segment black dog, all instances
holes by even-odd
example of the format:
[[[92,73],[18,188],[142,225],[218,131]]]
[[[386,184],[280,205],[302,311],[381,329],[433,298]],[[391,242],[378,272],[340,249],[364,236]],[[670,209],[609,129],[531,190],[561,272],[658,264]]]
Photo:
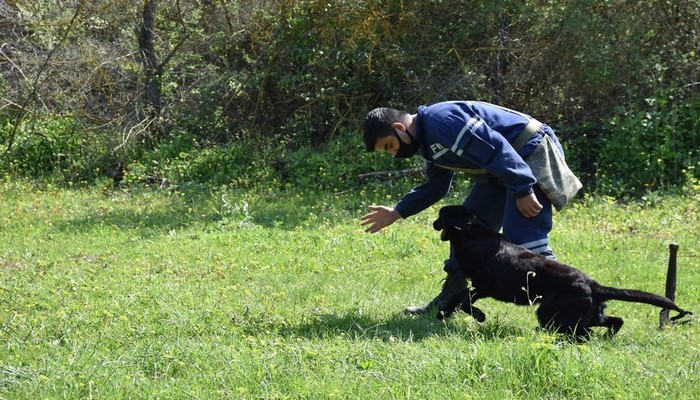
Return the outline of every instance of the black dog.
[[[461,303],[461,309],[482,323],[485,319],[484,313],[473,305],[478,299],[490,297],[519,305],[540,304],[537,313],[540,326],[548,330],[584,338],[589,336],[591,326],[607,327],[611,337],[623,326],[623,319],[604,315],[604,302],[608,300],[618,300],[643,303],[677,311],[678,315],[671,320],[677,320],[691,313],[680,308],[668,298],[642,291],[603,286],[576,268],[531,252],[510,242],[501,234],[493,231],[473,212],[461,206],[446,206],[439,211],[439,217],[434,223],[434,229],[442,231],[441,237],[443,241],[450,241],[459,267],[471,282],[471,288],[453,296],[450,302],[441,309],[438,318],[449,317]]]

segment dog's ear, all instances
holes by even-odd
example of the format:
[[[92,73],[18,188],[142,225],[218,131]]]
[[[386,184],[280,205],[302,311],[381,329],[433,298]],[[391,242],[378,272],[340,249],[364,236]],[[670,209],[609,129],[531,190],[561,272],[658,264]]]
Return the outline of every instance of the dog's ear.
[[[450,219],[455,226],[461,229],[471,229],[474,224],[480,222],[480,217],[473,211],[469,209],[462,206],[453,206],[450,211],[452,215]]]
[[[484,227],[488,228],[487,222],[479,215],[474,211],[470,209],[464,208],[464,215],[463,219],[468,222],[468,226],[473,227]]]
[[[475,219],[473,218],[478,218],[474,212],[461,206],[453,205],[451,206],[446,206],[441,208],[439,212],[439,217],[434,221],[433,226],[435,230],[443,230],[447,228],[453,228],[459,230],[469,229]]]

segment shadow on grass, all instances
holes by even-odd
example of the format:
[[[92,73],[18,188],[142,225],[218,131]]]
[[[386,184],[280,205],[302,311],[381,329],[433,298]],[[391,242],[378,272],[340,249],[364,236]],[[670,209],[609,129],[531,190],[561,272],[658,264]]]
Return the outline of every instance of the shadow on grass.
[[[405,341],[418,342],[433,338],[452,337],[467,341],[485,342],[498,341],[511,341],[526,337],[533,337],[540,334],[553,338],[554,343],[583,344],[593,340],[608,342],[612,340],[603,329],[594,330],[590,338],[577,341],[574,337],[547,332],[538,326],[519,325],[509,320],[506,315],[496,314],[483,323],[478,323],[463,315],[457,314],[447,321],[439,321],[432,315],[415,316],[398,313],[386,319],[364,316],[351,313],[346,315],[320,314],[295,326],[286,325],[277,327],[276,332],[282,336],[299,337],[313,340],[345,337],[351,340],[359,340],[391,342]]]
[[[103,228],[133,231],[141,237],[146,238],[163,234],[197,223],[198,219],[189,217],[185,214],[175,213],[164,211],[138,213],[140,212],[124,211],[116,211],[100,212],[93,215],[87,215],[75,218],[66,219],[58,223],[54,224],[54,229],[59,232],[89,232],[98,229]]]
[[[303,318],[301,322],[297,324],[267,322],[264,330],[254,322],[244,329],[249,335],[255,335],[262,331],[273,331],[282,336],[293,337],[299,337],[316,340],[344,337],[354,340],[378,340],[387,342],[404,341],[419,341],[437,337],[456,336],[468,340],[502,340],[527,335],[530,330],[500,321],[498,317],[484,323],[469,322],[460,316],[446,321],[438,321],[434,315],[413,316],[403,313],[398,313],[386,318],[362,315],[351,312],[345,315],[327,314],[319,314]]]

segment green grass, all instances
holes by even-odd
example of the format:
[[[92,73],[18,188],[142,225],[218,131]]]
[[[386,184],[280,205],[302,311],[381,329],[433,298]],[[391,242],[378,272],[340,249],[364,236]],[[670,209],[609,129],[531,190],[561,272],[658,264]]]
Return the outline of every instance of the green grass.
[[[657,330],[659,310],[649,306],[610,301],[608,313],[624,317],[626,324],[615,339],[606,339],[600,331],[586,344],[574,344],[536,329],[535,309],[482,300],[487,321],[481,325],[461,312],[447,322],[401,314],[402,307],[428,300],[439,290],[446,247],[430,226],[439,206],[375,235],[364,234],[358,220],[368,203],[393,204],[403,188],[372,187],[344,194],[259,192],[191,187],[170,191],[135,188],[115,191],[103,188],[72,190],[5,181],[0,184],[0,399],[88,398],[383,399],[687,399],[700,397],[700,351],[698,323]],[[619,205],[605,199],[587,199],[556,216],[552,242],[559,259],[582,269],[603,283],[663,293],[670,241],[680,243],[677,301],[684,308],[700,311],[699,196],[655,198],[641,204]],[[446,202],[457,203],[465,190],[458,187]]]

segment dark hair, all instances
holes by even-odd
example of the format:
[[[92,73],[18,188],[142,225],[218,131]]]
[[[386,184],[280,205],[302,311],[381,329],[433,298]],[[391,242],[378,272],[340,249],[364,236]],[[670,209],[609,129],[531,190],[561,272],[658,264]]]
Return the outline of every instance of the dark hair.
[[[377,139],[383,137],[392,135],[394,131],[392,125],[396,122],[406,123],[407,118],[409,114],[407,112],[389,108],[384,107],[380,108],[375,108],[367,114],[364,125],[364,140],[367,152],[374,152]]]

